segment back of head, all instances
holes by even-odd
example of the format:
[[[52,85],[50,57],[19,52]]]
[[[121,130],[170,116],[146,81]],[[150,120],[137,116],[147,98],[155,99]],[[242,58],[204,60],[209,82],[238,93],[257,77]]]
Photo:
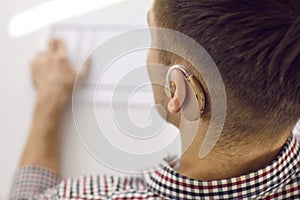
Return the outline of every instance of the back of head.
[[[296,123],[300,116],[300,1],[294,0],[178,0],[156,0],[153,9],[157,26],[172,29],[184,33],[201,44],[211,56],[218,67],[223,79],[228,97],[228,116],[225,123],[238,132],[246,132],[252,134],[267,132],[277,135]],[[172,60],[166,61],[166,54],[162,54],[161,62],[172,62]]]

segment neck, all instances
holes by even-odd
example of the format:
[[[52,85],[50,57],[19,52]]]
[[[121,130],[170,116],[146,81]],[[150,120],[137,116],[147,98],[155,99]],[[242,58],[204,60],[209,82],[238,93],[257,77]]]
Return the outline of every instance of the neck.
[[[270,164],[276,157],[286,142],[289,134],[281,134],[285,136],[273,143],[269,142],[260,143],[253,144],[253,142],[246,143],[238,142],[234,145],[228,145],[221,147],[220,142],[214,148],[205,158],[199,160],[198,155],[200,147],[199,144],[202,144],[206,130],[201,130],[197,135],[193,142],[181,157],[180,164],[178,172],[183,175],[194,179],[203,180],[215,180],[236,177],[256,171]]]

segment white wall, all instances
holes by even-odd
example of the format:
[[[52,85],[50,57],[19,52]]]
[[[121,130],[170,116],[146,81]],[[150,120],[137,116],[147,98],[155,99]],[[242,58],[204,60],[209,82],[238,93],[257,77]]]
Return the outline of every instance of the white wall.
[[[41,0],[1,0],[0,13],[0,88],[1,93],[0,114],[0,160],[0,199],[6,199],[13,175],[17,166],[30,126],[34,103],[34,90],[32,86],[28,64],[34,55],[41,40],[39,40],[42,30],[19,38],[11,38],[8,34],[7,28],[9,19],[17,13],[30,8],[42,2]],[[81,144],[76,134],[74,123],[71,114],[70,104],[67,108],[62,129],[62,171],[64,177],[72,176],[76,176],[84,174],[107,172],[114,172],[95,161],[85,150]],[[142,16],[135,19],[138,24],[146,24],[146,13],[151,4],[151,0],[129,0],[128,2],[99,11],[100,19],[104,23],[110,20],[114,21],[123,20],[130,14],[137,16]],[[136,112],[137,118],[143,118],[144,114],[140,110]],[[169,131],[174,129],[169,127]]]
[[[34,34],[18,39],[14,39],[10,38],[7,31],[8,21],[12,15],[35,4],[39,0],[22,1],[12,0],[1,0],[0,13],[1,13],[0,22],[1,26],[0,33],[0,72],[1,76],[0,81],[1,98],[0,109],[0,136],[1,134],[0,146],[1,150],[0,155],[1,162],[0,167],[0,186],[1,190],[0,195],[0,199],[6,199],[6,195],[11,182],[11,179],[16,168],[28,131],[30,123],[30,117],[32,112],[34,96],[28,68],[28,62],[32,57],[35,47],[37,44],[36,37],[38,33]]]

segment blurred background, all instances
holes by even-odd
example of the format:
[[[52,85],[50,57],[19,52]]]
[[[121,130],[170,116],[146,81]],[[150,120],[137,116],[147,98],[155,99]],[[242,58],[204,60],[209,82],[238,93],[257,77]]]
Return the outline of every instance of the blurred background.
[[[0,81],[1,100],[0,107],[0,160],[0,199],[6,199],[13,176],[16,169],[29,131],[34,105],[35,94],[30,75],[29,64],[36,52],[44,48],[50,35],[56,35],[65,40],[72,63],[77,67],[84,57],[98,44],[117,33],[138,28],[147,27],[147,13],[152,4],[152,0],[121,0],[117,1],[109,0],[85,1],[87,6],[75,8],[78,1],[63,0],[59,1],[33,0],[1,0],[0,13],[0,72],[1,76]],[[120,173],[98,163],[83,147],[78,137],[72,115],[71,103],[68,103],[63,119],[61,141],[62,151],[61,155],[62,165],[62,177],[69,177],[79,176],[85,174],[113,173],[120,174]],[[133,117],[141,124],[146,124],[150,121],[147,117],[149,106],[154,104],[151,94],[151,87],[145,89],[144,95],[137,99],[137,107],[133,106]],[[102,99],[96,105],[102,109],[101,113],[109,113],[107,99]],[[166,134],[164,138],[175,138],[174,127],[167,125],[162,132],[173,134]],[[112,83],[106,83],[106,93],[110,93],[113,87]],[[139,59],[144,61],[147,52],[141,52]],[[107,122],[107,124],[114,130],[113,122]],[[51,16],[47,18],[47,5]],[[92,3],[96,3],[94,7]]]

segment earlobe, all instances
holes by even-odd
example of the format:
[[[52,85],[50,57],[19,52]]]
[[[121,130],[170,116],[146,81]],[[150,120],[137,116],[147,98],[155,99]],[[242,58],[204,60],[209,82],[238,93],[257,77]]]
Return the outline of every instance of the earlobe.
[[[173,97],[172,99],[171,97],[168,103],[168,110],[169,112],[174,114],[178,112],[180,110],[181,106],[179,101],[177,97]]]
[[[177,70],[174,70],[170,77],[170,78],[175,86],[176,87],[171,88],[169,88],[173,90],[174,94],[170,96],[170,99],[168,103],[168,111],[172,113],[177,113],[183,106],[186,96],[186,85],[185,80],[181,71]]]

